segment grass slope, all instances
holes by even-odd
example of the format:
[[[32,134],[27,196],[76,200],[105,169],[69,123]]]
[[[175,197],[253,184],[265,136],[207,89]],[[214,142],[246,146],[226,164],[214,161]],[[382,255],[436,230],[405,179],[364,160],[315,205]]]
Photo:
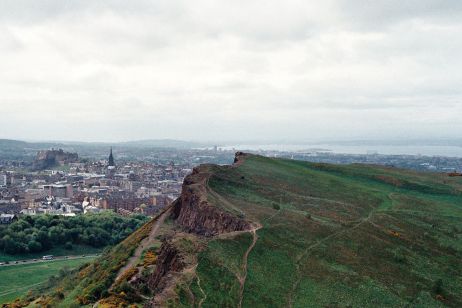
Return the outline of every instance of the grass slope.
[[[58,274],[61,269],[67,267],[70,269],[75,268],[92,260],[89,258],[77,259],[43,262],[31,264],[19,265],[4,267],[0,268],[0,304],[6,303],[24,295],[31,290],[36,289],[46,283],[51,276]]]
[[[424,173],[367,165],[332,165],[250,156],[238,168],[212,167],[213,174],[208,183],[210,194],[217,205],[231,212],[242,211],[248,219],[261,223],[264,227],[257,231],[258,239],[248,258],[248,272],[242,299],[243,307],[317,307],[321,306],[340,307],[386,306],[391,307],[462,306],[462,195],[462,179],[431,173]],[[239,304],[237,271],[241,270],[237,264],[250,243],[250,236],[225,240],[212,240],[205,251],[200,254],[197,273],[207,298],[202,302],[202,307],[234,307]],[[198,299],[206,297],[196,287],[191,290]]]

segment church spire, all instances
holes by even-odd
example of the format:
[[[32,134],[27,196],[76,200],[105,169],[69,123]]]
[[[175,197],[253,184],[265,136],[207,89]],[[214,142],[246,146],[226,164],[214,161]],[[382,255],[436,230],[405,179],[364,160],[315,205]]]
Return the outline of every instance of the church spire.
[[[114,158],[113,155],[112,150],[112,146],[110,149],[110,154],[108,160],[108,166],[115,166]]]

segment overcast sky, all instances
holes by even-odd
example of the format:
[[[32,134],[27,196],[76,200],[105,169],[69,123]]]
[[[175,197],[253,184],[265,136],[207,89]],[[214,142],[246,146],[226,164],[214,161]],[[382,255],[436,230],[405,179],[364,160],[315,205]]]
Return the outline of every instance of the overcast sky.
[[[172,138],[191,140],[256,140],[389,139],[459,137],[462,127],[462,0],[364,0],[282,1],[260,0],[131,1],[0,0],[0,101],[1,113],[0,138],[56,140],[112,141],[138,139]]]

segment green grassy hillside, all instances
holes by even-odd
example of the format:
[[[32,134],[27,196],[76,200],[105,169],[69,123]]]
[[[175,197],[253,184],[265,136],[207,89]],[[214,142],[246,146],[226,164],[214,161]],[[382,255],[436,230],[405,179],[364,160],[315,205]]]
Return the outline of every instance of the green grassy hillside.
[[[178,220],[167,220],[156,234],[156,241],[142,246],[140,241],[163,223],[157,217],[92,263],[59,282],[40,300],[57,307],[89,305],[99,300],[99,307],[156,306],[185,307],[462,307],[462,177],[449,177],[443,174],[424,173],[367,165],[329,165],[245,155],[243,162],[233,166],[201,166],[192,177],[187,179],[180,204],[189,210],[196,205],[202,209],[190,213],[201,216],[186,222],[205,222],[210,226],[211,205],[251,223],[251,229],[207,237],[185,233]],[[114,280],[121,268],[130,264],[130,259],[135,266],[128,269],[114,285]],[[133,257],[140,248],[145,250],[139,259]],[[152,251],[151,262],[146,262],[147,251]],[[197,196],[196,192],[206,195],[207,202]],[[206,179],[196,184],[195,179]],[[159,239],[164,239],[161,250]]]
[[[262,228],[256,231],[257,239],[255,246],[248,255],[247,275],[242,293],[242,307],[317,307],[321,306],[340,307],[401,307],[409,305],[413,307],[462,306],[462,213],[461,178],[451,178],[443,175],[361,165],[340,166],[249,156],[243,164],[236,168],[214,167],[208,183],[209,195],[216,204],[232,212],[236,209],[245,213],[247,219],[261,224]],[[197,304],[200,300],[203,307],[239,306],[239,279],[243,257],[251,242],[250,236],[240,236],[232,239],[214,239],[200,255],[197,271],[205,295],[197,288],[191,287]]]

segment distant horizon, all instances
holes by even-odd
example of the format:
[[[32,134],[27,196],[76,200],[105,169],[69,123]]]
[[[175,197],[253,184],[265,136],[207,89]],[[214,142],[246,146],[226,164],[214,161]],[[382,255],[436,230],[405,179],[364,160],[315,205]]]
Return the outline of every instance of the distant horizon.
[[[337,140],[333,139],[315,140],[280,140],[276,139],[268,140],[263,139],[261,140],[210,140],[188,139],[162,138],[137,139],[113,141],[105,140],[90,141],[80,140],[74,140],[36,139],[26,139],[4,138],[0,138],[2,140],[20,141],[30,143],[59,143],[102,144],[144,143],[151,142],[169,142],[192,143],[208,145],[232,145],[236,144],[247,145],[251,144],[260,145],[269,145],[273,144],[278,145],[307,145],[326,144],[330,143],[335,144],[366,144],[387,145],[409,143],[423,145],[439,145],[447,143],[459,143],[462,147],[462,138],[448,138],[420,138],[398,139],[353,139]]]

